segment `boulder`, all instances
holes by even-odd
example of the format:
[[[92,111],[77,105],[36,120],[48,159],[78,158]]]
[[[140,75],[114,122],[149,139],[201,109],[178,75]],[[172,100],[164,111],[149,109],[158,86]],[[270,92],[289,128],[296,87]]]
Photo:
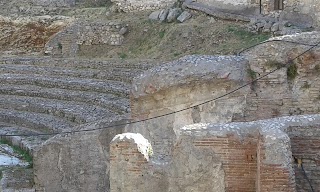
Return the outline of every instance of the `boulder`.
[[[279,23],[277,22],[273,24],[271,28],[271,32],[274,32],[279,31]]]
[[[168,15],[169,11],[169,9],[163,9],[165,10],[161,10],[159,14],[159,19],[161,22],[165,21]]]
[[[126,27],[122,27],[119,32],[120,35],[124,35],[128,32],[128,28]]]
[[[262,31],[266,33],[270,32],[271,30],[272,25],[273,27],[273,23],[269,21],[265,22],[265,23]]]
[[[168,14],[167,17],[167,22],[174,22],[179,15],[181,14],[182,10],[179,8],[172,8],[174,9],[170,9]]]
[[[190,19],[192,15],[187,11],[186,11],[182,12],[182,13],[177,19],[178,21],[182,23],[183,22],[184,22],[189,19]]]
[[[159,20],[159,17],[161,10],[158,10],[153,12],[149,15],[149,19],[152,20]]]

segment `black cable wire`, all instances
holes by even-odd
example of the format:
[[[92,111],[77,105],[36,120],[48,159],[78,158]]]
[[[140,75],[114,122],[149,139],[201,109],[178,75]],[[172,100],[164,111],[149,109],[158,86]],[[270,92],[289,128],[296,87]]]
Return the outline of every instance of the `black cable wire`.
[[[258,43],[254,45],[248,47],[244,49],[239,52],[238,53],[237,55],[239,56],[244,52],[257,46],[263,44],[271,42],[282,42],[295,44],[309,46],[316,46],[314,45],[319,46],[316,44],[310,44],[298,42],[285,40],[277,39],[272,39],[274,40],[269,40]]]
[[[277,68],[273,70],[237,88],[229,92],[217,97],[201,103],[196,105],[195,105],[179,110],[149,118],[136,121],[134,121],[127,123],[122,123],[105,127],[92,129],[76,130],[72,131],[58,132],[49,133],[29,134],[8,134],[6,135],[0,134],[0,137],[4,137],[23,136],[27,137],[30,136],[45,136],[52,135],[65,134],[69,134],[83,132],[88,132],[106,129],[113,128],[119,126],[124,126],[143,122],[159,118],[167,116],[184,111],[191,109],[195,107],[203,105],[213,101],[217,100],[234,93],[235,92],[245,87],[250,85],[255,82],[271,74],[280,69],[281,68]],[[297,56],[292,59],[289,60],[285,66],[286,67],[288,67],[293,64],[293,61],[298,58],[305,54],[314,48],[320,45],[320,42],[317,43],[313,45],[308,45],[312,47],[309,48],[305,51],[301,53]],[[273,41],[266,41],[256,45],[256,46],[262,44],[267,43]],[[299,44],[301,43],[296,43]]]
[[[310,180],[309,179],[305,171],[302,162],[301,164],[301,168],[304,175],[310,187],[311,191],[312,192],[314,192],[314,190]]]

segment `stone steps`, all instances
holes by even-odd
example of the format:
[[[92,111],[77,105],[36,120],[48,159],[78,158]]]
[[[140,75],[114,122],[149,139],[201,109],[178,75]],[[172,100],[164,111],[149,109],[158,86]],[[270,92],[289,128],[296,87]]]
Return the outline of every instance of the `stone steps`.
[[[39,57],[9,57],[5,58],[0,58],[0,64],[15,65],[19,65],[42,66],[59,67],[63,68],[82,69],[97,69],[104,70],[102,69],[108,70],[112,68],[120,68],[133,69],[146,70],[160,64],[154,60],[128,60],[110,59],[106,60],[88,59],[82,59],[66,58],[60,59],[62,58]]]
[[[51,99],[65,101],[69,101],[80,102],[92,105],[96,105],[109,110],[117,114],[123,114],[129,112],[130,108],[129,107],[129,102],[128,98],[120,97],[116,95],[104,93],[84,91],[71,90],[56,88],[44,88],[39,86],[31,85],[17,85],[0,83],[0,94],[14,96],[14,95],[19,96],[34,97]]]
[[[91,91],[103,93],[110,93],[118,95],[125,97],[128,97],[129,93],[130,85],[125,83],[114,81],[104,81],[100,80],[86,79],[67,77],[62,78],[54,76],[29,75],[19,74],[0,74],[0,81],[3,83],[7,83],[19,85],[36,85],[41,87],[50,88],[58,88],[74,90],[85,91]]]
[[[35,148],[40,145],[52,136],[50,135],[43,135],[39,136],[1,136],[1,139],[3,139],[7,140],[15,146],[19,146],[20,148],[25,150],[32,154]],[[7,124],[6,125],[2,124],[2,126],[0,123],[0,135],[32,135],[39,134],[42,132],[31,130],[27,128],[19,126]]]
[[[58,76],[62,78],[63,76],[79,78],[87,78],[92,79],[109,80],[120,81],[129,83],[135,75],[136,77],[144,71],[139,69],[117,68],[112,68],[103,70],[99,69],[80,69],[56,67],[44,66],[21,65],[10,65],[2,64],[0,67],[0,73],[17,74],[31,74],[44,75],[48,76],[49,75]]]
[[[70,131],[72,127],[74,127],[76,124],[72,122],[64,120],[60,118],[54,117],[55,116],[39,113],[25,112],[13,110],[11,109],[0,109],[0,122],[2,122],[12,124],[18,127],[20,127],[20,126],[29,128],[29,129],[45,133],[59,132],[66,131]]]
[[[87,59],[34,57],[26,58],[0,58],[0,132],[1,138],[10,141],[13,145],[18,146],[27,151],[32,155],[36,148],[54,135],[36,136],[24,136],[44,133],[61,132],[77,130],[82,126],[94,125],[101,120],[108,122],[113,119],[122,118],[130,111],[129,100],[129,95],[131,87],[131,80],[140,74],[145,70],[155,66],[154,61],[114,60],[100,61]],[[20,176],[13,173],[7,172],[1,183],[2,187],[9,192],[12,188],[24,191],[34,191],[28,180],[20,180]],[[25,173],[18,173],[21,175],[31,175],[31,183],[33,175],[27,168]],[[22,135],[20,136],[3,136],[5,135]]]
[[[49,99],[34,97],[16,96],[8,95],[2,95],[0,98],[0,108],[7,109],[11,109],[19,111],[25,111],[38,113],[42,113],[54,116],[65,119],[72,122],[79,124],[86,123],[99,120],[104,118],[108,118],[115,115],[115,114],[107,109],[102,108],[98,106],[93,105],[89,105],[85,103],[81,103],[72,101],[63,101],[59,100]]]

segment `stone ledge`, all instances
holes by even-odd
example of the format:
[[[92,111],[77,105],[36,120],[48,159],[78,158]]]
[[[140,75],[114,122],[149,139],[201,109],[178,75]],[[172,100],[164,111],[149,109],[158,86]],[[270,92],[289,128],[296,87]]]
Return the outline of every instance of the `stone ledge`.
[[[170,87],[186,84],[193,82],[202,82],[216,80],[228,80],[240,82],[249,80],[246,74],[248,65],[247,66],[247,61],[244,57],[236,56],[217,56],[195,55],[189,55],[181,58],[175,61],[153,68],[149,70],[137,77],[133,81],[133,90],[131,91],[132,95],[136,98],[157,92],[161,90],[164,90]]]

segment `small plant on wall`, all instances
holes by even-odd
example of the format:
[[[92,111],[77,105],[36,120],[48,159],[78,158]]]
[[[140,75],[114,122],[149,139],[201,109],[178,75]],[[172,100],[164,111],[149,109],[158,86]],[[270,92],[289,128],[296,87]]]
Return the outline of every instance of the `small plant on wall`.
[[[61,50],[63,49],[61,48],[63,48],[61,43],[59,41],[57,44],[58,49]]]
[[[297,69],[298,71],[297,66],[296,64],[290,64],[287,69],[287,76],[288,80],[294,80],[298,74]]]

